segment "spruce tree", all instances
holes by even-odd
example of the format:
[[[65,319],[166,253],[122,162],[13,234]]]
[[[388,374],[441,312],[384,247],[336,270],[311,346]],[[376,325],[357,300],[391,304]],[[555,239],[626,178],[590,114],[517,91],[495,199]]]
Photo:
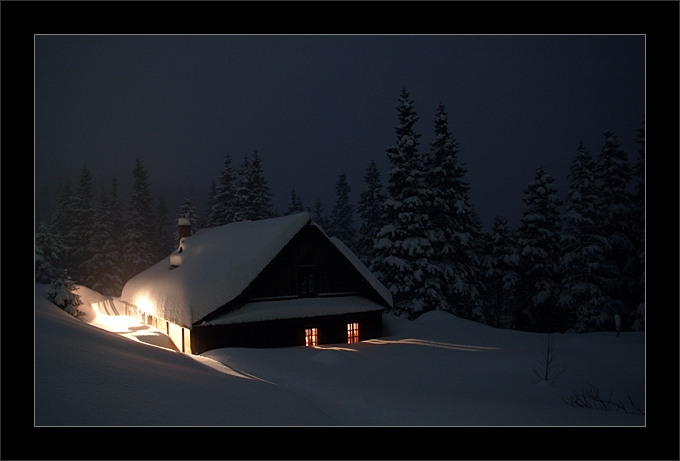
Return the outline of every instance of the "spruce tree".
[[[118,200],[117,182],[114,175],[111,183],[111,187],[108,193],[104,191],[100,192],[99,204],[94,210],[94,216],[93,231],[88,242],[90,258],[84,264],[85,273],[84,284],[96,291],[107,296],[120,296],[122,290],[124,274],[121,264],[124,236],[121,235],[124,224],[121,206]]]
[[[215,202],[215,197],[217,193],[217,186],[215,180],[213,179],[209,186],[207,195],[206,200],[205,217],[202,221],[201,227],[207,227],[205,228],[213,227],[210,224],[210,212]],[[235,189],[233,193],[236,193]]]
[[[155,259],[158,261],[169,255],[175,248],[175,242],[173,238],[173,228],[174,221],[171,221],[169,217],[169,211],[163,195],[160,195],[154,210],[154,220],[155,236],[154,240],[155,252]]]
[[[631,291],[635,300],[638,304],[638,307],[632,316],[632,328],[637,331],[644,330],[645,278],[645,209],[646,204],[645,191],[645,127],[643,121],[642,126],[637,130],[638,134],[635,141],[638,145],[638,157],[633,172],[635,183],[633,199],[635,213],[633,237],[634,238],[635,250],[631,264]]]
[[[304,207],[302,201],[300,197],[296,192],[294,188],[291,191],[291,197],[286,214],[287,215],[298,213],[304,211]]]
[[[223,166],[219,178],[219,182],[212,196],[206,226],[213,227],[224,225],[234,221],[235,209],[235,194],[236,196],[235,184],[237,177],[235,169],[231,166],[231,159],[228,153],[225,157]]]
[[[520,279],[518,283],[518,302],[521,316],[517,319],[518,329],[542,332],[566,331],[569,324],[568,314],[562,309],[557,307],[557,302],[560,291],[560,281],[558,269],[560,250],[560,219],[558,207],[563,203],[558,197],[553,177],[546,172],[540,165],[536,171],[535,177],[524,191],[524,201],[526,208],[521,219],[518,231],[520,254]]]
[[[261,160],[256,150],[251,158],[246,155],[239,171],[240,179],[236,193],[236,201],[237,207],[234,218],[235,221],[243,221],[248,220],[252,221],[270,218],[275,216],[273,211],[271,199],[272,195],[269,188],[267,179],[264,176]]]
[[[606,236],[601,235],[602,208],[600,191],[595,182],[594,161],[581,143],[571,166],[569,177],[571,184],[567,197],[567,208],[562,218],[560,269],[562,276],[562,289],[557,305],[569,312],[571,325],[579,332],[598,331],[610,329],[613,324],[613,319],[610,314],[611,300],[604,290],[612,276],[611,265],[605,260]]]
[[[346,175],[342,170],[336,183],[336,200],[330,216],[330,228],[328,231],[329,236],[334,236],[346,244],[349,248],[353,249],[355,244],[356,234],[356,230],[353,226],[353,207],[349,200],[349,196],[351,189],[347,182]]]
[[[313,221],[326,231],[328,227],[328,224],[323,204],[318,197],[315,203],[314,209],[312,213]]]
[[[148,180],[148,174],[138,158],[133,173],[134,179],[132,193],[129,204],[127,221],[124,233],[125,239],[123,249],[122,260],[125,273],[124,281],[146,269],[157,262],[154,247],[153,203]]]
[[[253,198],[252,194],[253,194],[250,183],[251,165],[250,166],[251,161],[246,153],[238,171],[239,176],[236,189],[235,200],[236,207],[234,217],[234,221],[252,220],[252,218],[255,214],[254,207],[252,202]]]
[[[485,240],[486,243],[482,265],[484,273],[483,278],[485,287],[483,294],[485,299],[484,306],[484,312],[488,324],[498,328],[512,329],[514,325],[514,320],[516,309],[516,290],[519,277],[517,271],[519,256],[513,232],[509,229],[507,221],[503,216],[496,216],[491,230]]]
[[[121,261],[124,244],[124,236],[123,231],[125,224],[125,220],[123,216],[123,209],[118,197],[118,183],[116,177],[113,176],[108,197],[108,216],[112,224],[113,231],[111,236],[112,246],[111,252],[115,255],[115,263],[111,269],[111,273],[107,277],[107,287],[104,294],[115,296],[120,296],[125,281],[126,281],[123,267]]]
[[[47,224],[51,221],[52,211],[51,188],[55,185],[46,182],[39,185],[36,184],[35,202],[35,210],[34,221],[35,231],[39,230],[41,223]],[[37,191],[38,187],[41,188],[39,192]]]
[[[629,189],[632,173],[628,160],[628,155],[622,148],[615,134],[611,130],[604,133],[605,141],[595,167],[596,178],[600,191],[602,208],[601,233],[609,240],[604,258],[615,265],[618,275],[612,279],[612,284],[607,288],[609,296],[613,299],[611,315],[619,314],[624,323],[623,327],[627,329],[638,307],[639,300],[634,293],[639,281],[635,269],[639,255],[636,251],[635,212],[632,195]]]
[[[118,268],[120,256],[120,250],[113,238],[115,231],[113,216],[114,211],[109,195],[103,190],[100,195],[99,204],[95,211],[95,221],[92,235],[89,242],[91,258],[85,263],[86,275],[85,284],[90,288],[104,295],[113,296],[119,296],[118,288],[121,284]]]
[[[387,155],[391,164],[388,181],[388,197],[383,204],[383,226],[377,236],[375,248],[377,256],[373,266],[376,275],[393,294],[394,313],[409,318],[414,318],[424,312],[442,307],[444,301],[440,279],[440,269],[431,262],[434,255],[434,249],[430,240],[432,228],[427,211],[427,202],[430,198],[430,191],[425,181],[425,156],[418,148],[420,134],[415,133],[414,126],[418,118],[405,87],[400,94],[397,109],[399,123],[395,129],[397,137],[395,145],[387,149]]]
[[[94,211],[92,205],[92,177],[87,167],[83,167],[80,174],[77,188],[73,197],[73,215],[71,220],[70,245],[72,249],[69,267],[70,276],[78,282],[83,283],[87,275],[84,269],[86,262],[93,256],[89,243],[92,236],[94,219],[93,218]]]
[[[463,318],[484,321],[481,309],[481,267],[480,254],[481,228],[470,200],[469,193],[470,187],[465,178],[467,171],[458,158],[459,146],[448,130],[448,117],[444,106],[440,103],[435,114],[435,135],[430,145],[431,151],[425,178],[431,192],[428,212],[433,228],[432,239],[434,247],[434,263],[442,269],[441,276],[447,302],[443,308]]]
[[[77,244],[76,237],[71,224],[75,214],[73,194],[70,179],[66,178],[63,183],[57,201],[57,205],[52,218],[51,229],[61,237],[63,245],[63,251],[59,253],[58,267],[66,269],[70,267],[72,259],[71,256],[73,249]]]
[[[40,223],[39,228],[35,235],[34,251],[35,251],[34,259],[35,263],[35,282],[45,284],[49,283],[61,273],[60,262],[60,255],[67,251],[60,233],[44,221]]]
[[[78,289],[74,281],[69,275],[67,270],[63,269],[59,275],[53,280],[47,294],[49,300],[71,315],[77,317],[84,314],[77,307],[83,304],[83,303],[79,295],[75,293]]]
[[[356,251],[358,256],[367,267],[372,268],[374,259],[377,256],[374,249],[377,235],[382,226],[381,213],[381,205],[385,202],[386,198],[383,188],[379,170],[374,160],[371,160],[366,170],[364,177],[365,188],[361,193],[357,211],[362,222],[358,232],[356,247]]]

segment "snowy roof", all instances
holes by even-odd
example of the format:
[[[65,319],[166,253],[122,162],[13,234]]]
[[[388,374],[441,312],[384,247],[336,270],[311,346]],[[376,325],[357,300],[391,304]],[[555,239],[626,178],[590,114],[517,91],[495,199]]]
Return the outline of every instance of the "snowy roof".
[[[392,307],[393,304],[392,294],[359,259],[343,242],[335,237],[331,237],[330,240],[354,266],[371,285],[384,300]]]
[[[237,222],[218,227],[198,230],[193,236],[182,239],[179,248],[168,257],[131,279],[125,284],[120,300],[134,305],[145,312],[187,327],[192,325],[220,307],[235,299],[266,267],[270,262],[301,229],[312,221],[308,211],[297,214],[265,220]],[[392,304],[392,295],[344,244],[335,238],[330,238],[332,242],[387,303]],[[337,301],[329,303],[332,314],[381,309],[376,303],[361,303],[353,307],[348,307],[347,303]],[[228,323],[238,323],[246,320],[232,320],[248,314],[255,309],[268,309],[267,303],[259,303],[258,308],[243,306],[232,316],[226,315]],[[310,306],[306,300],[291,310],[301,314]],[[282,305],[280,300],[276,307],[295,307],[291,303]],[[324,309],[329,298],[314,298],[324,300]],[[294,317],[306,315],[286,314]],[[336,312],[341,307],[343,312]]]
[[[120,299],[131,304],[148,313],[188,327],[216,309],[234,299],[248,286],[281,250],[310,220],[310,213],[302,213],[266,220],[237,222],[213,228],[201,229],[192,236],[183,239],[178,249],[173,254],[129,280],[124,287]]]
[[[334,315],[358,312],[365,312],[383,310],[383,306],[377,304],[365,298],[357,296],[345,296],[341,297],[319,297],[257,302],[249,303],[234,311],[229,312],[206,322],[207,325],[230,324],[272,320],[293,318],[314,317],[319,315],[319,306],[323,307],[324,315]]]

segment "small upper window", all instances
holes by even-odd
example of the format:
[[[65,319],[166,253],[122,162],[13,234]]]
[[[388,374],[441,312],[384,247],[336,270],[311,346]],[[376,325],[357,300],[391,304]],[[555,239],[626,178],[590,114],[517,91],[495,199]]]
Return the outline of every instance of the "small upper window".
[[[298,292],[299,296],[304,297],[315,296],[317,292],[316,281],[316,266],[302,266],[298,268]]]

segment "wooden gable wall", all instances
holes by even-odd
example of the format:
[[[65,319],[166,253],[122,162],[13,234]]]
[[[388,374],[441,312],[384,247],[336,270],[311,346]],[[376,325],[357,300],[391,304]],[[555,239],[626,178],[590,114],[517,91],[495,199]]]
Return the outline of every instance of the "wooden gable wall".
[[[249,289],[245,297],[246,301],[262,298],[267,298],[283,296],[288,297],[298,297],[300,288],[301,278],[311,271],[314,275],[314,290],[317,295],[343,294],[348,293],[365,294],[370,288],[365,280],[359,275],[351,264],[341,255],[337,249],[322,233],[316,226],[306,226],[267,268],[266,272],[261,275]]]
[[[236,299],[207,316],[203,320],[208,320],[238,307],[248,302],[272,299],[292,299],[304,296],[332,296],[355,295],[363,296],[381,305],[385,305],[384,301],[358,271],[323,233],[317,226],[308,225],[301,229],[253,282]],[[314,293],[306,294],[300,293],[302,278],[309,276],[310,270],[314,275]]]

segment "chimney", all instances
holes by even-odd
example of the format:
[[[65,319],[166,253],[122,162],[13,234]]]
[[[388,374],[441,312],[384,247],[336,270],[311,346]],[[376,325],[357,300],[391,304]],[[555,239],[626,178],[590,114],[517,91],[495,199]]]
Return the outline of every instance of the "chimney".
[[[178,218],[178,233],[179,237],[178,246],[184,237],[192,236],[191,228],[191,224],[189,219],[185,218]]]

